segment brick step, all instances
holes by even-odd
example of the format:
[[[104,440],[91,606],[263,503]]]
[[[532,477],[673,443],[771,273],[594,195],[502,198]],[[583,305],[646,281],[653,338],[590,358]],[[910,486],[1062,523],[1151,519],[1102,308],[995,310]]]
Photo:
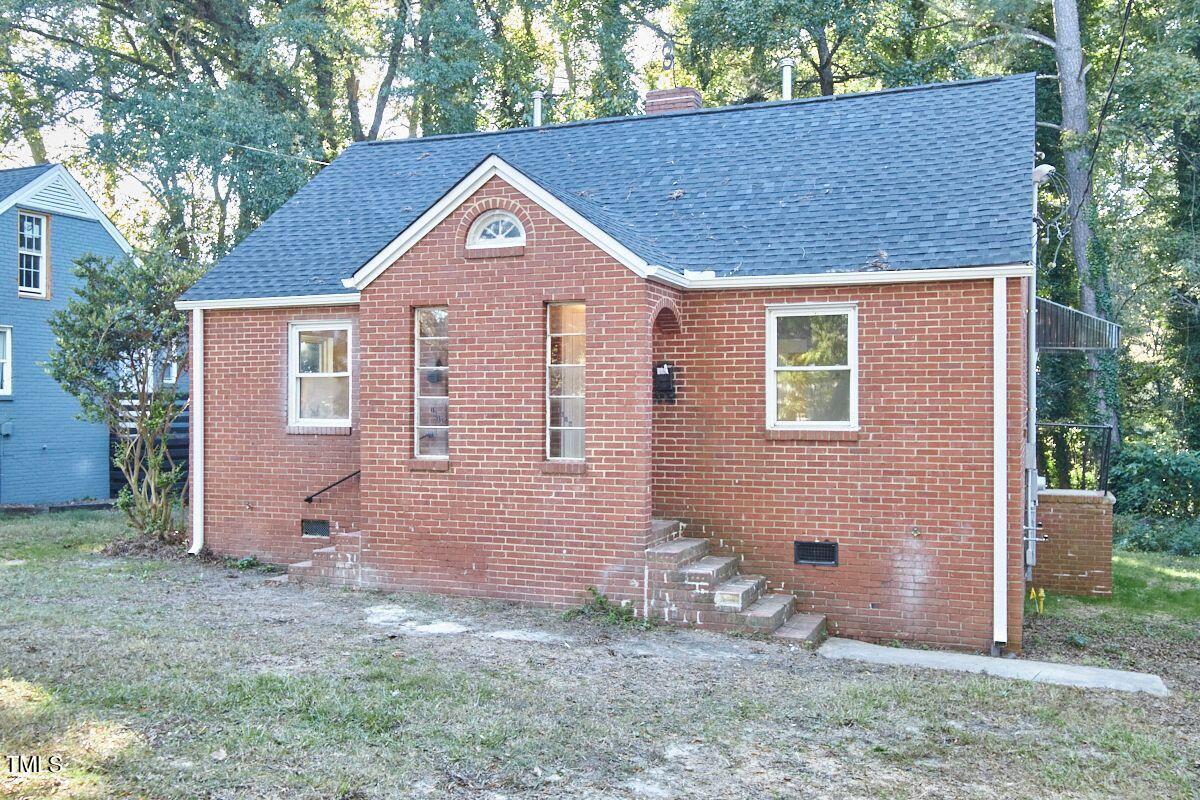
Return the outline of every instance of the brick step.
[[[696,590],[711,591],[737,573],[741,559],[736,556],[706,556],[683,566],[679,570],[680,580]]]
[[[786,622],[794,610],[795,600],[794,596],[790,594],[772,594],[761,597],[740,615],[746,626],[752,630],[763,632],[773,632]]]
[[[806,613],[793,615],[781,626],[774,632],[775,636],[794,641],[806,647],[814,648],[820,645],[827,636],[827,620],[825,615]]]
[[[657,544],[650,547],[645,551],[647,559],[652,563],[659,566],[678,567],[691,563],[705,556],[708,550],[708,543],[707,539],[681,538],[675,538]]]
[[[656,541],[673,538],[681,533],[682,529],[681,523],[677,520],[659,519],[653,519],[651,528],[652,540]]]
[[[712,600],[715,608],[721,611],[729,611],[740,612],[745,610],[757,601],[762,595],[766,587],[766,577],[759,575],[737,575],[715,587],[712,594]]]

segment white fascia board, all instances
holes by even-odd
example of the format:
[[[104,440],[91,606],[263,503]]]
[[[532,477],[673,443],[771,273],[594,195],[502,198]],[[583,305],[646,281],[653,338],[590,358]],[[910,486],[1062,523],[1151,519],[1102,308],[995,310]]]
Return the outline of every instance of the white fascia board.
[[[562,202],[500,157],[493,154],[485,160],[351,276],[342,281],[347,288],[362,290],[367,286],[493,177],[499,177],[635,273],[644,278],[658,271],[643,259]]]
[[[686,290],[741,289],[873,285],[971,280],[1033,276],[1033,269],[1028,263],[999,266],[816,274],[808,275],[752,276],[740,278],[689,279],[659,267],[649,267],[642,277]],[[360,297],[358,291],[341,294],[185,301],[176,301],[177,309],[238,309],[358,304]],[[344,279],[347,284],[355,279]]]
[[[132,248],[130,244],[72,175],[61,165],[55,165],[29,184],[0,201],[0,215],[14,206],[18,206],[35,195],[43,188],[61,177],[64,179],[69,190],[86,210],[88,218],[98,222],[118,245],[126,255],[132,255]]]
[[[1033,268],[1029,263],[978,267],[893,270],[877,270],[854,272],[793,275],[767,275],[736,277],[689,278],[671,273],[669,281],[661,268],[650,275],[651,279],[665,281],[685,289],[696,290],[772,288],[869,285],[975,280],[1003,277],[1024,277],[1033,275]]]
[[[180,310],[208,309],[212,310],[326,306],[354,305],[358,304],[360,297],[358,292],[349,293],[246,298],[202,300],[180,300],[175,302],[175,307]]]

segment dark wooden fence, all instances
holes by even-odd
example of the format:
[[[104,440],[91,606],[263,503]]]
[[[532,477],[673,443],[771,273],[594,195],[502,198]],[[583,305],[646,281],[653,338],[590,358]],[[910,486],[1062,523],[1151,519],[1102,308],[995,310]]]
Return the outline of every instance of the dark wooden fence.
[[[186,483],[189,454],[189,440],[190,410],[186,410],[174,421],[168,440],[168,452],[173,462],[177,465],[183,465],[184,473],[181,479],[181,486]],[[121,490],[126,484],[124,476],[110,459],[110,496],[114,498],[118,496]],[[110,455],[118,440],[117,435],[110,435]],[[178,401],[182,405],[187,402],[187,396],[181,396]]]

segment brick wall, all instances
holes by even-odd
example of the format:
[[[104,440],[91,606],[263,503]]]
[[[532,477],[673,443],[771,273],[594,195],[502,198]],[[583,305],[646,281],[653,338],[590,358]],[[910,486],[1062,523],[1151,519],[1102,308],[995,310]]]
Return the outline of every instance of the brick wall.
[[[354,478],[306,505],[302,498],[359,469],[359,433],[356,426],[348,436],[288,433],[287,387],[288,327],[293,320],[352,320],[352,341],[357,341],[357,309],[353,307],[316,308],[209,311],[205,313],[204,359],[205,381],[205,540],[213,552],[234,556],[254,555],[270,562],[285,564],[307,559],[313,548],[328,546],[328,539],[301,538],[300,523],[303,518],[328,519],[333,528],[354,529],[358,527],[358,480]],[[352,363],[357,361],[357,348],[352,348]],[[355,362],[353,375],[360,374]]]
[[[362,510],[368,535],[363,543],[364,580],[449,593],[492,596],[543,604],[572,605],[580,603],[586,586],[595,585],[611,596],[641,602],[642,554],[650,529],[650,328],[646,285],[628,270],[499,180],[493,180],[441,223],[362,293],[360,308],[362,377]],[[550,301],[581,301],[587,304],[586,466],[576,474],[545,460],[545,306]],[[449,308],[450,362],[450,457],[444,466],[412,460],[412,308],[443,304]],[[497,258],[473,258],[462,247],[472,219],[491,208],[508,208],[524,220],[528,243]]]
[[[772,591],[794,591],[805,609],[827,613],[839,634],[984,649],[991,643],[992,585],[991,447],[991,281],[784,290],[683,293],[643,281],[500,180],[492,180],[364,290],[359,307],[210,312],[206,315],[207,537],[215,551],[285,562],[305,558],[314,544],[299,538],[299,519],[320,512],[361,531],[361,583],[561,605],[577,605],[588,585],[640,605],[651,512],[692,523],[687,535],[707,535],[717,551],[744,554],[744,571],[766,574]],[[859,304],[861,431],[853,433],[773,433],[765,430],[765,306],[769,303],[852,300]],[[352,319],[356,417],[351,435],[296,435],[286,433],[287,325],[297,319]],[[582,468],[545,461],[545,303],[571,300],[587,303],[587,459]],[[431,304],[450,308],[450,456],[444,463],[413,459],[413,308]],[[1009,645],[1019,648],[1021,604],[1021,444],[1025,410],[1023,281],[1009,280]],[[480,212],[499,207],[514,211],[527,226],[528,244],[484,259],[463,249],[467,228]],[[794,566],[791,545],[798,538],[836,539],[842,546],[840,567]],[[651,406],[651,364],[662,359],[678,364],[679,403]],[[360,467],[364,474],[307,508],[300,498]]]
[[[1053,592],[1077,595],[1111,596],[1112,590],[1112,571],[1113,495],[1105,492],[1066,490],[1045,490],[1038,493],[1038,520],[1041,524],[1040,535],[1047,539],[1037,544],[1037,562],[1033,571],[1031,586]]]
[[[654,408],[654,515],[691,522],[687,534],[708,536],[719,551],[745,556],[742,572],[767,575],[771,591],[792,591],[805,609],[828,614],[838,633],[862,638],[911,640],[982,649],[992,642],[992,282],[975,282],[753,291],[688,292],[679,299],[680,331],[655,333],[654,358],[678,363],[678,403]],[[765,414],[765,308],[768,304],[850,300],[858,302],[860,432],[768,432]],[[1023,281],[1009,280],[1009,570],[1009,647],[1019,648],[1021,613],[1021,445],[1025,411]],[[839,541],[839,567],[794,565],[792,543],[799,538]]]

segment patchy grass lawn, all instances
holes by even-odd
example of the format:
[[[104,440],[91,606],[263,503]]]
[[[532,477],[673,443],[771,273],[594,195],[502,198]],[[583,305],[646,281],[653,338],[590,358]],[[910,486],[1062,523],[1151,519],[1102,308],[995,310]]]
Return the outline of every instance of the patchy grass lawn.
[[[1092,643],[1071,655],[1120,660],[1102,648],[1102,630],[1167,638],[1157,658],[1177,694],[1165,699],[831,662],[777,642],[671,630],[644,631],[500,603],[266,585],[267,573],[176,558],[106,558],[99,551],[124,529],[114,514],[90,513],[0,520],[0,753],[63,757],[63,771],[29,776],[0,771],[0,797],[67,798],[542,798],[847,797],[851,798],[1196,797],[1200,774],[1200,704],[1195,681],[1175,684],[1168,661],[1197,640],[1188,600],[1171,599],[1195,565],[1130,560],[1121,578],[1147,598],[1129,623],[1116,606],[1053,599],[1031,634],[1050,643],[1061,631],[1096,622]]]
[[[1113,561],[1113,595],[1111,599],[1079,598],[1063,595],[1048,595],[1044,614],[1039,616],[1031,602],[1026,601],[1026,655],[1033,657],[1077,662],[1159,673],[1170,686],[1200,694],[1200,557],[1117,551]]]

